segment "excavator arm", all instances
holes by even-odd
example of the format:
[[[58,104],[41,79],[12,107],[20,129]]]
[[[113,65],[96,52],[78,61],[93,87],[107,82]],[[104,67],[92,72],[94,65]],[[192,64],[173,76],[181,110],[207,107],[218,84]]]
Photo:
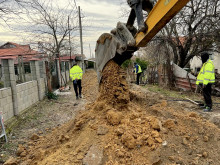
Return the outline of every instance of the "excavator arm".
[[[134,33],[130,30],[128,30],[127,26],[123,23],[119,22],[116,28],[111,31],[111,33],[105,33],[100,36],[97,42],[96,47],[96,64],[99,83],[101,81],[102,71],[107,62],[112,59],[120,65],[126,60],[131,58],[134,52],[140,47],[144,47],[173,17],[187,4],[189,0],[158,0],[156,4],[151,11],[148,16],[145,22],[146,26],[148,27],[146,32],[141,31]]]

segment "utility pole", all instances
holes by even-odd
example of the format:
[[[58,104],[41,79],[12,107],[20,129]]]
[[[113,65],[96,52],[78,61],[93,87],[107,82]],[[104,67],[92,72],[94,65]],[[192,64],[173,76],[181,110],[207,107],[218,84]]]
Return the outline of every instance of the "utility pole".
[[[89,43],[90,53],[90,58],[92,58],[91,55],[91,48]]]
[[[84,65],[83,52],[83,47],[82,34],[82,26],[81,19],[80,6],[78,6],[78,9],[79,21],[80,35],[80,40],[81,48],[82,62],[82,68],[83,72],[85,72]]]
[[[68,17],[68,23],[69,37],[69,41],[70,55],[70,68],[72,65],[71,52],[71,43],[70,34],[71,30],[70,32],[69,19],[69,15]]]

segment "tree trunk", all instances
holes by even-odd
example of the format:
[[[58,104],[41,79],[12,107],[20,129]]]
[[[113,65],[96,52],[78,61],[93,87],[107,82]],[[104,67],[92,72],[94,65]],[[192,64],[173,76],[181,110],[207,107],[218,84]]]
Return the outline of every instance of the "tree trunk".
[[[50,72],[51,74],[48,62],[45,62],[46,71],[47,83],[48,88],[48,92],[52,92],[51,80],[51,76]]]

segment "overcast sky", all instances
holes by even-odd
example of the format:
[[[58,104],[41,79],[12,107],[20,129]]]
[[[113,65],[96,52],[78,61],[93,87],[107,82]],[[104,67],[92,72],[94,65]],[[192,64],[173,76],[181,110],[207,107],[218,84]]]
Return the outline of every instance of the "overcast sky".
[[[122,2],[126,0],[76,0],[76,4],[81,7],[82,16],[83,16],[82,22],[83,26],[85,26],[83,30],[83,40],[84,54],[88,57],[90,57],[90,54],[89,43],[91,47],[91,54],[95,55],[95,52],[94,52],[97,39],[103,33],[110,32],[111,29],[115,28],[118,21],[126,22],[126,18],[121,18],[122,12],[122,7],[125,7],[130,8],[126,6],[128,5],[122,5]],[[12,42],[16,42],[22,44],[29,44],[27,43],[22,43],[23,41],[21,40],[22,36],[22,33],[20,33],[9,30],[9,28],[0,26],[0,43],[2,44],[10,41]],[[58,2],[61,7],[65,1],[65,0],[60,1],[58,0],[54,0],[54,2]],[[79,39],[79,31],[76,37]],[[78,49],[78,53],[80,53],[80,49]],[[23,25],[18,25],[21,26]]]
[[[85,53],[88,57],[90,54],[89,47],[89,43],[91,46],[92,53],[94,53],[96,42],[99,36],[103,33],[109,32],[114,28],[115,28],[118,21],[126,22],[126,19],[121,17],[121,4],[122,0],[77,0],[77,5],[80,5],[83,13],[84,13],[86,19],[85,22],[89,24],[89,27],[85,28],[84,35],[83,33],[84,47]]]

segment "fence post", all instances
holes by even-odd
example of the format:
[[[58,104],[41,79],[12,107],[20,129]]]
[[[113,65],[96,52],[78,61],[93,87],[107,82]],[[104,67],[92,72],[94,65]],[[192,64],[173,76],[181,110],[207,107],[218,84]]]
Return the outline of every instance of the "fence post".
[[[41,96],[41,92],[40,77],[40,72],[39,61],[37,60],[32,60],[30,61],[31,71],[32,79],[35,80],[37,80],[38,96],[39,100],[41,100],[44,98]]]
[[[15,116],[18,115],[18,103],[17,96],[16,81],[14,67],[14,59],[2,59],[2,71],[3,75],[4,87],[11,87],[12,96],[13,108],[13,112]]]

